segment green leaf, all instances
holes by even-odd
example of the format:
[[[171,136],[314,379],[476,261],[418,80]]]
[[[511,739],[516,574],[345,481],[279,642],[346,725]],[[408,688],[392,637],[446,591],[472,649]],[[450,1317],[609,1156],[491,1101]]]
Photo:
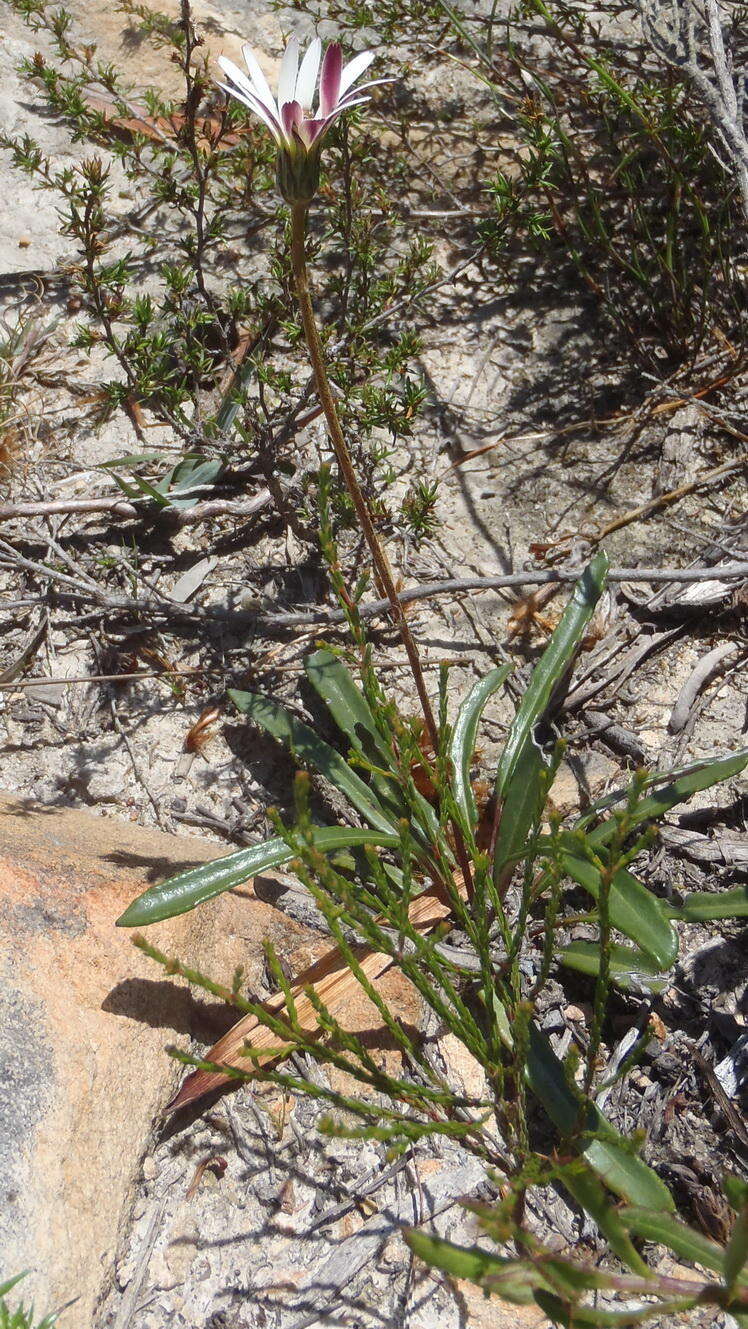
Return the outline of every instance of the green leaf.
[[[493,857],[493,877],[498,888],[502,885],[507,871],[510,876],[515,864],[525,856],[528,838],[541,817],[549,786],[552,761],[530,735],[518,758],[504,791]]]
[[[144,495],[154,501],[159,508],[163,508],[167,506],[167,500],[161,492],[156,487],[139,475],[134,474],[132,478],[135,486]],[[114,478],[119,479],[116,475]]]
[[[649,992],[660,992],[666,987],[666,981],[658,977],[662,970],[644,952],[637,949],[619,945],[612,945],[610,955],[610,976],[621,989],[637,991],[642,985]],[[561,948],[557,954],[561,963],[579,972],[594,976],[599,973],[600,961],[600,946],[596,943],[578,941]]]
[[[487,702],[505,682],[513,667],[510,663],[492,670],[474,686],[459,708],[451,737],[450,754],[454,772],[454,793],[456,802],[467,822],[472,826],[476,825],[478,817],[477,809],[471,786],[470,771],[475,749],[478,726]]]
[[[581,1120],[581,1131],[599,1138],[580,1140],[580,1152],[595,1174],[614,1192],[632,1204],[673,1212],[675,1205],[669,1191],[653,1170],[627,1148],[625,1141],[591,1101],[580,1114],[578,1099],[568,1084],[563,1065],[553,1051],[547,1038],[535,1025],[531,1023],[526,1075],[529,1086],[563,1137],[572,1136]]]
[[[682,906],[668,906],[669,915],[689,922],[748,917],[748,884],[743,884],[726,891],[715,893],[704,892],[692,894],[686,897]]]
[[[543,1281],[534,1267],[525,1261],[506,1259],[492,1254],[477,1247],[463,1247],[418,1229],[406,1227],[403,1231],[404,1239],[412,1251],[430,1267],[437,1268],[453,1277],[466,1279],[481,1286],[485,1286],[485,1280],[491,1278],[491,1289],[506,1300],[521,1304],[530,1304],[534,1297],[534,1288]]]
[[[524,696],[515,716],[499,763],[496,780],[497,797],[503,798],[523,752],[539,720],[547,710],[553,695],[572,664],[588,623],[604,589],[608,563],[606,555],[600,552],[591,562],[575,585],[571,599],[542,656],[535,668]]]
[[[723,1187],[727,1199],[733,1209],[738,1213],[748,1202],[748,1182],[732,1173],[724,1173],[723,1178]]]
[[[660,1210],[637,1206],[627,1206],[619,1209],[619,1217],[626,1229],[634,1235],[648,1241],[666,1246],[679,1257],[722,1275],[724,1270],[724,1249],[672,1215]]]
[[[397,767],[391,750],[378,728],[368,703],[346,666],[328,649],[321,648],[305,659],[305,667],[308,678],[328,708],[336,724],[357,752],[370,764],[392,774],[381,775],[375,770],[370,777],[370,783],[387,815],[393,820],[404,818],[413,823],[412,810],[399,791]],[[418,804],[425,824],[436,829],[437,822],[436,814],[426,799],[418,795]],[[423,842],[421,829],[413,825],[413,833]]]
[[[0,1297],[7,1295],[23,1278],[28,1276],[29,1271],[25,1270],[0,1285]]]
[[[396,772],[392,753],[377,726],[369,705],[346,666],[329,649],[321,648],[305,659],[305,669],[309,680],[325,703],[338,727],[357,751],[373,764]]]
[[[283,839],[273,838],[258,845],[231,854],[188,870],[143,892],[117,920],[117,927],[142,927],[185,913],[223,892],[239,886],[258,873],[287,862],[295,856]],[[368,844],[397,847],[401,840],[394,833],[339,827],[320,827],[314,831],[314,847],[325,853],[353,846]]]
[[[745,1270],[748,1263],[748,1202],[746,1202],[738,1212],[724,1257],[724,1274],[728,1289],[732,1293]]]
[[[589,1167],[576,1160],[559,1170],[559,1179],[573,1197],[593,1219],[615,1254],[634,1271],[645,1277],[650,1273],[648,1267],[633,1245],[617,1209],[611,1202],[602,1184]]]
[[[692,795],[740,773],[748,764],[748,747],[731,756],[708,762],[693,763],[675,772],[651,774],[646,783],[648,788],[667,780],[656,792],[641,800],[634,809],[631,819],[632,828],[647,822],[656,820]],[[584,829],[605,809],[628,799],[629,789],[624,789],[607,796],[591,806],[575,824],[575,829]],[[617,824],[615,818],[608,818],[589,833],[593,844],[603,844],[615,834]]]
[[[212,486],[225,465],[222,459],[207,459],[196,456],[184,458],[157,486],[159,492],[163,494],[170,506],[182,510],[192,507],[198,503],[203,496],[192,491],[199,487]]]
[[[539,1288],[535,1298],[540,1307],[554,1324],[569,1329],[585,1326],[596,1327],[600,1329],[626,1329],[630,1326],[641,1325],[652,1319],[662,1319],[663,1315],[675,1313],[688,1309],[696,1303],[696,1297],[683,1298],[667,1303],[659,1303],[635,1310],[611,1311],[576,1304],[569,1306],[554,1294]]]
[[[631,939],[662,969],[670,969],[678,954],[678,936],[666,917],[664,908],[652,893],[626,869],[619,869],[612,880],[609,897],[610,924]],[[564,870],[595,899],[599,899],[601,883],[600,872],[594,864],[570,850],[562,854]],[[563,836],[563,844],[574,844],[570,836]]]
[[[272,700],[252,693],[229,689],[228,694],[240,712],[272,736],[287,745],[294,756],[307,765],[313,766],[326,778],[330,780],[371,825],[382,831],[395,831],[392,819],[386,816],[380,804],[367,785],[351,768],[339,753],[323,740],[308,726],[289,713],[285,708]]]

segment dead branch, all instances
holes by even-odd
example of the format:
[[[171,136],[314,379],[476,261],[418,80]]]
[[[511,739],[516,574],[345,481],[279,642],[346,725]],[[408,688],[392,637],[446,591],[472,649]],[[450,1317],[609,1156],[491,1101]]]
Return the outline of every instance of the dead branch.
[[[659,0],[639,0],[644,33],[654,51],[669,64],[684,73],[692,84],[708,112],[738,182],[745,215],[748,221],[748,140],[745,127],[746,93],[748,82],[748,67],[736,65],[734,53],[725,43],[724,28],[725,20],[718,0],[673,0],[666,6]]]
[[[66,515],[106,513],[115,516],[130,518],[143,517],[147,511],[150,515],[157,516],[165,513],[179,525],[193,525],[214,517],[229,516],[240,519],[252,516],[270,503],[272,494],[265,487],[250,499],[233,501],[215,499],[198,503],[190,508],[178,508],[171,506],[156,508],[139,506],[115,496],[84,499],[57,500],[34,502],[9,503],[0,505],[0,522],[39,516]]]

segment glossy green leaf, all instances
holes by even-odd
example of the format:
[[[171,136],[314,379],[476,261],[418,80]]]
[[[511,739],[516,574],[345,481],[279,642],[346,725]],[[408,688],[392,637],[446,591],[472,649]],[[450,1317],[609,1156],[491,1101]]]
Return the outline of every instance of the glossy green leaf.
[[[590,1102],[585,1113],[580,1114],[578,1098],[569,1085],[563,1064],[554,1052],[545,1034],[533,1022],[531,1026],[525,1075],[530,1088],[562,1136],[569,1137],[580,1128],[588,1135],[594,1134],[597,1138],[580,1141],[580,1154],[599,1178],[614,1192],[631,1204],[672,1212],[675,1206],[670,1192],[654,1171],[627,1147],[625,1140],[607,1120],[594,1103]],[[504,1007],[494,991],[491,996],[498,1032],[506,1047],[513,1048],[511,1025]]]
[[[686,897],[682,906],[668,906],[670,916],[689,922],[748,917],[748,882],[726,891],[714,893],[695,893]]]
[[[133,902],[117,921],[117,927],[141,927],[185,913],[225,891],[238,887],[260,872],[287,862],[295,855],[281,838],[273,838],[262,843],[190,869],[148,889]],[[314,846],[323,853],[364,844],[380,845],[395,848],[401,843],[397,834],[378,831],[339,827],[320,827],[314,831]]]
[[[338,727],[355,749],[372,763],[395,772],[392,753],[377,726],[368,703],[344,663],[331,651],[322,647],[306,658],[305,669],[310,682],[324,702]]]
[[[506,876],[510,877],[515,864],[525,856],[529,836],[541,817],[550,783],[552,760],[540,747],[531,734],[519,755],[511,776],[505,786],[493,855],[493,876],[497,887],[502,887]]]
[[[738,1213],[744,1205],[748,1204],[748,1182],[734,1174],[728,1172],[723,1175],[723,1187],[725,1195],[732,1208]]]
[[[659,901],[643,884],[626,869],[619,869],[612,880],[609,898],[609,912],[611,925],[623,933],[648,955],[660,969],[669,969],[675,961],[678,951],[678,937]],[[601,882],[599,872],[594,864],[575,854],[572,848],[562,854],[564,870],[595,899],[599,899]],[[570,838],[564,837],[564,845],[573,843]]]
[[[159,490],[142,476],[135,474],[132,478],[135,486],[144,495],[154,501],[159,508],[163,508],[167,506],[167,500]],[[120,479],[115,476],[114,479]]]
[[[582,1129],[588,1136],[593,1134],[597,1137],[581,1143],[580,1152],[595,1174],[614,1192],[630,1203],[672,1212],[675,1206],[670,1192],[654,1171],[627,1148],[624,1140],[593,1103],[589,1103],[581,1116]],[[568,1084],[563,1065],[553,1051],[547,1037],[531,1023],[526,1076],[530,1087],[561,1134],[566,1137],[574,1133],[580,1120],[578,1100]]]
[[[268,698],[246,692],[230,689],[228,694],[240,712],[272,736],[287,745],[294,756],[307,765],[315,767],[322,775],[335,785],[371,826],[384,831],[395,831],[392,819],[386,816],[380,804],[369,788],[338,752],[322,739],[307,725],[292,715],[282,706]]]
[[[471,785],[470,772],[475,750],[478,726],[488,700],[496,693],[506,680],[513,668],[510,663],[492,670],[474,686],[460,706],[451,736],[450,753],[454,775],[454,793],[456,802],[467,822],[474,827],[478,816]]]
[[[29,1271],[26,1270],[12,1277],[0,1285],[0,1298],[8,1294],[22,1279],[28,1276]]]
[[[748,747],[729,757],[707,762],[694,763],[670,773],[653,773],[647,780],[647,789],[659,785],[654,792],[641,799],[634,811],[632,822],[633,827],[658,819],[679,804],[689,799],[692,795],[738,774],[748,765]],[[588,826],[603,810],[626,801],[629,791],[624,788],[594,803],[575,824],[576,830]],[[599,845],[608,841],[616,831],[616,818],[609,818],[589,832],[592,842]]]
[[[621,989],[639,991],[642,987],[651,992],[660,992],[666,987],[666,981],[659,977],[661,970],[645,953],[635,948],[613,945],[610,954],[610,977]],[[591,976],[598,976],[600,964],[600,946],[596,943],[576,941],[558,950],[557,958],[568,967]]]
[[[520,1304],[530,1304],[534,1298],[534,1289],[543,1279],[528,1262],[503,1258],[475,1247],[463,1247],[416,1228],[403,1230],[404,1238],[411,1250],[430,1267],[437,1268],[453,1277],[465,1279],[484,1287],[487,1279],[491,1279],[491,1288],[504,1299]]]
[[[396,765],[386,740],[379,730],[367,701],[344,663],[332,651],[321,648],[305,659],[305,669],[310,682],[324,702],[337,726],[354,750],[371,765],[389,773],[382,775],[375,771],[370,775],[370,785],[388,816],[394,820],[402,817],[412,820],[412,814],[399,789],[396,777]],[[432,808],[423,800],[423,811],[427,823],[437,823]]]
[[[590,563],[575,585],[571,599],[542,656],[534,670],[527,689],[510,728],[498,768],[496,780],[496,793],[502,799],[536,725],[547,709],[554,694],[572,665],[586,628],[604,589],[608,563],[607,557],[601,552]]]
[[[625,1206],[618,1211],[622,1223],[630,1233],[645,1240],[666,1246],[679,1257],[722,1275],[724,1268],[724,1249],[701,1233],[691,1228],[672,1215],[659,1210],[636,1206]]]

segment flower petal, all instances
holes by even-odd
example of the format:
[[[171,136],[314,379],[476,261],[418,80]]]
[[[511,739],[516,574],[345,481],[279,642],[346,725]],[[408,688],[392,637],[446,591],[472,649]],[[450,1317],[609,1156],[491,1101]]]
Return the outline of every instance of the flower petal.
[[[306,148],[311,148],[315,141],[321,138],[329,125],[332,121],[330,119],[318,118],[310,118],[302,121],[298,128],[298,135],[303,142]]]
[[[339,96],[342,67],[342,54],[340,45],[336,43],[331,43],[326,50],[320,75],[320,96],[319,113],[323,118],[329,115],[336,105]]]
[[[254,86],[255,94],[277,119],[278,113],[276,102],[266,78],[253,51],[249,45],[245,44],[242,48],[242,54]]]
[[[217,59],[218,64],[226,76],[243,92],[254,97],[265,105],[264,98],[260,97],[256,88],[244,72],[226,56],[219,55]]]
[[[283,129],[288,139],[292,138],[294,129],[299,129],[302,122],[302,108],[296,100],[284,103],[281,107],[281,114]]]
[[[217,86],[244,104],[265,123],[279,146],[283,144],[283,136],[280,126],[271,114],[254,93],[246,93],[241,89],[224,84],[218,82]]]
[[[355,88],[353,88],[339,99],[338,106],[344,107],[350,104],[352,98],[357,97],[374,87],[396,81],[391,78],[382,78],[365,83]]]
[[[318,36],[310,45],[301,62],[297,78],[295,92],[295,98],[304,110],[310,109],[312,105],[320,62],[322,45],[321,41]]]
[[[296,36],[292,35],[284,52],[280,67],[278,87],[278,103],[281,110],[284,104],[294,101],[298,69],[299,53],[299,45]]]
[[[356,97],[354,94],[349,94],[348,98],[338,104],[328,119],[336,118],[349,109],[356,106],[368,103],[371,99],[367,96]]]
[[[342,71],[339,90],[339,97],[343,96],[347,90],[367,69],[376,56],[374,51],[364,51],[347,63]]]

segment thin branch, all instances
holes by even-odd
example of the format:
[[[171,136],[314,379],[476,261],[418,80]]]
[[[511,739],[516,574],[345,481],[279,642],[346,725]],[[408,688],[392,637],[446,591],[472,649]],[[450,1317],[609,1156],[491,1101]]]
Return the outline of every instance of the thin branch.
[[[59,500],[0,504],[0,522],[37,516],[66,515],[103,513],[129,518],[158,517],[166,515],[179,525],[193,525],[215,517],[229,516],[241,519],[252,516],[270,503],[272,494],[265,487],[250,499],[236,501],[215,499],[198,503],[190,508],[178,508],[170,505],[160,508],[147,504],[139,506],[115,496],[85,499]]]

